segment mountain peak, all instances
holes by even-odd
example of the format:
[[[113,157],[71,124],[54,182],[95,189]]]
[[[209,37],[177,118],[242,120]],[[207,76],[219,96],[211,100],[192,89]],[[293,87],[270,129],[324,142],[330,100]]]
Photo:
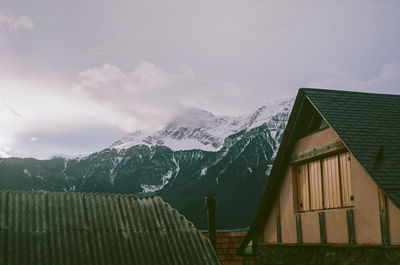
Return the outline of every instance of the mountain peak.
[[[273,117],[282,112],[288,113],[293,103],[293,99],[289,99],[268,103],[260,107],[254,112],[248,116],[231,117],[220,115],[215,115],[211,112],[196,108],[186,108],[172,118],[165,128],[154,133],[145,133],[140,130],[129,134],[111,145],[110,148],[125,149],[135,145],[143,145],[152,146],[161,145],[166,146],[175,151],[180,150],[186,150],[199,149],[207,151],[216,151],[222,148],[225,138],[242,130],[250,130],[270,122]]]
[[[273,102],[269,103],[267,103],[257,109],[248,117],[247,122],[245,126],[248,130],[254,128],[258,127],[263,124],[265,123],[280,112],[289,112],[291,108],[294,103],[295,98],[291,98],[289,99],[281,100],[277,100]]]

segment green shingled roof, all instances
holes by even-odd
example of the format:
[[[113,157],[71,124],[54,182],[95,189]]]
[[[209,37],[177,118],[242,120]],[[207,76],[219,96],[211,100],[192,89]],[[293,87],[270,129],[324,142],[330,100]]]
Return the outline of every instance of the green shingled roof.
[[[400,95],[377,94],[334,90],[301,88],[298,92],[281,144],[277,153],[257,215],[238,252],[243,253],[250,240],[262,229],[267,218],[284,176],[284,172],[289,163],[291,153],[296,140],[304,136],[311,117],[315,108],[332,128],[333,128],[349,150],[365,169],[377,184],[393,202],[400,209]]]
[[[351,152],[391,200],[400,208],[400,95],[375,94],[367,93],[338,91],[317,89],[303,89],[306,95],[312,103],[329,124],[336,132]]]
[[[0,263],[13,265],[40,264],[82,264],[86,265],[141,264],[219,264],[215,253],[209,241],[188,221],[159,197],[151,197],[138,199],[131,195],[76,193],[23,192],[0,191]]]

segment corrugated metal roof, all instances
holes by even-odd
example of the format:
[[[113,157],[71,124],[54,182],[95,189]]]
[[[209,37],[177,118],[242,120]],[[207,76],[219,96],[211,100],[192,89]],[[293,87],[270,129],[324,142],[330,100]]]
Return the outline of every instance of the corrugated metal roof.
[[[80,193],[25,192],[13,191],[0,191],[0,258],[1,264],[19,265],[38,264],[60,265],[67,264],[103,265],[122,264],[219,264],[217,257],[208,239],[202,235],[195,227],[173,208],[159,197],[151,197],[138,199],[131,195]]]

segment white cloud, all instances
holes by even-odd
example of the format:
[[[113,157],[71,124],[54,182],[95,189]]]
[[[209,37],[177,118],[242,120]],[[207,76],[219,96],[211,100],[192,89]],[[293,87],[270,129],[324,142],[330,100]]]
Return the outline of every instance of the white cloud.
[[[370,92],[396,93],[400,93],[400,63],[396,62],[390,62],[392,63],[387,63],[382,66],[380,72],[376,74],[372,77],[366,80],[362,80],[359,76],[354,73],[342,71],[337,69],[333,70],[328,78],[312,81],[306,84],[305,87],[310,87],[329,88],[347,90],[352,90]]]
[[[81,99],[75,94],[65,91],[55,90],[51,84],[34,85],[30,80],[23,81],[18,79],[14,80],[0,76],[0,155],[27,157],[27,156],[46,157],[55,153],[74,153],[100,150],[101,147],[105,147],[117,138],[118,132],[104,121],[106,111],[90,101]],[[107,136],[111,139],[100,141]],[[96,146],[94,140],[98,141]],[[9,147],[6,151],[5,146]]]
[[[28,17],[23,15],[17,15],[15,14],[10,10],[6,8],[1,8],[0,6],[0,28],[13,31],[14,30],[29,29],[33,29],[34,25],[33,21]]]
[[[383,4],[378,1],[366,0],[325,2],[310,0],[294,4],[287,1],[163,1],[120,1],[117,5],[111,1],[96,1],[96,12],[93,12],[93,1],[47,0],[43,1],[21,0],[0,0],[0,146],[10,146],[14,152],[30,151],[25,155],[94,151],[116,140],[120,133],[141,129],[157,129],[184,106],[205,109],[218,114],[237,115],[248,113],[265,102],[275,99],[293,96],[301,85],[342,89],[394,92],[398,90],[398,64],[388,64],[380,70],[380,66],[386,62],[400,62],[398,0]],[[151,61],[132,65],[143,60]],[[34,144],[31,137],[38,137]]]
[[[6,152],[0,149],[0,158],[8,158],[9,156]]]
[[[86,69],[79,74],[81,81],[74,86],[75,90],[90,101],[95,101],[106,109],[102,113],[109,122],[127,131],[139,129],[151,130],[158,129],[183,107],[189,106],[209,110],[213,112],[227,114],[243,114],[243,109],[235,107],[240,104],[246,94],[246,90],[232,83],[201,78],[188,66],[181,65],[170,71],[143,60],[130,71],[123,71],[119,67],[109,64],[103,64],[103,66]]]
[[[21,117],[21,114],[19,113],[4,100],[1,100],[0,98],[0,113],[7,113],[7,115],[11,115],[17,117]]]

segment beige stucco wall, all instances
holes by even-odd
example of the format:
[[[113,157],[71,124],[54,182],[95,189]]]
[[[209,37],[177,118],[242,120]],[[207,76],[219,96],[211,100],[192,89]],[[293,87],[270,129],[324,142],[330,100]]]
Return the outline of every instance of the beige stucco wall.
[[[319,219],[318,212],[306,212],[301,214],[302,239],[304,243],[320,243],[320,232]]]
[[[268,218],[268,220],[265,225],[264,230],[263,243],[277,243],[277,236],[276,223],[276,219],[277,203],[275,202],[273,207],[272,208]]]
[[[346,209],[333,209],[329,210],[325,210],[325,221],[326,233],[327,243],[348,243],[348,235],[347,220]]]
[[[293,153],[297,153],[307,151],[319,146],[327,144],[340,140],[339,138],[333,129],[329,128],[326,129],[308,136],[302,138],[297,141],[295,145]]]
[[[373,180],[356,159],[351,154],[350,162],[354,200],[354,209],[353,207],[355,236],[357,244],[374,244],[379,245],[382,241],[381,237],[380,224],[378,192],[377,186]],[[294,198],[295,181],[292,175],[292,167],[288,166],[279,193],[281,220],[282,243],[297,243],[296,224],[296,212]],[[327,243],[348,243],[348,233],[346,212],[347,208],[324,210],[325,214],[325,223]],[[329,128],[309,136],[299,139],[295,145],[293,153],[298,153],[310,150],[316,147],[337,141],[339,138],[333,130]],[[314,212],[309,212],[301,213],[303,243],[320,243],[318,210]],[[389,231],[391,244],[400,244],[400,210],[388,199],[388,211]],[[270,243],[276,243],[276,202],[265,226],[263,237],[265,242]]]
[[[379,213],[379,208],[378,191],[377,186],[369,175],[355,158],[351,155],[351,169],[354,199],[354,220],[356,243],[361,244],[381,244],[380,220]]]
[[[297,241],[296,224],[294,204],[293,191],[294,186],[292,172],[292,168],[288,166],[280,191],[281,220],[282,236],[282,243],[296,243]],[[312,149],[318,146],[336,141],[339,139],[335,133],[331,128],[329,128],[298,140],[294,148],[294,153],[304,152]],[[319,231],[318,214],[310,214],[310,216],[302,217],[302,227],[307,232],[303,232],[303,242],[319,242]],[[318,226],[313,226],[318,223]]]
[[[292,174],[291,170],[287,170],[286,174],[284,179],[280,190],[280,194],[281,224],[281,234],[283,243],[297,243],[296,227],[296,223],[294,215],[293,190]]]
[[[390,199],[387,199],[388,216],[389,230],[390,243],[394,245],[399,245],[400,243],[400,209],[395,206],[391,201]]]

